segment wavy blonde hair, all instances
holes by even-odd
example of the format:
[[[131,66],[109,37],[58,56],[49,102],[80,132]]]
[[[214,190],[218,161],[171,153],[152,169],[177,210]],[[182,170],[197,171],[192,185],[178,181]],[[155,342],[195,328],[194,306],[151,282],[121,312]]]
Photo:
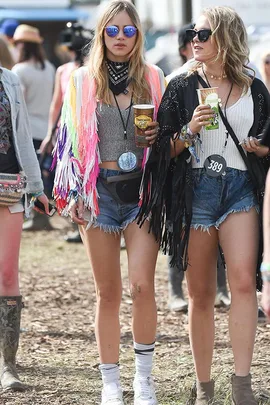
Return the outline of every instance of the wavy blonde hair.
[[[144,43],[144,38],[140,21],[138,14],[133,4],[127,0],[112,0],[103,12],[97,24],[93,41],[91,46],[86,64],[89,69],[90,75],[95,79],[97,87],[97,98],[110,105],[111,101],[107,67],[105,63],[106,59],[106,51],[104,39],[104,30],[109,21],[120,12],[125,11],[129,16],[137,30],[137,36],[135,45],[129,56],[129,76],[132,80],[133,96],[133,101],[136,103],[143,102],[151,102],[150,91],[145,75],[147,68],[143,55]]]
[[[8,45],[6,41],[2,35],[0,35],[0,65],[4,67],[5,68],[10,69],[14,66],[14,62],[11,54],[8,48]]]
[[[202,11],[202,15],[206,17],[209,23],[212,33],[212,37],[216,44],[217,48],[217,56],[214,60],[221,60],[221,62],[224,67],[224,71],[230,81],[240,87],[246,92],[250,86],[253,80],[250,76],[249,72],[251,72],[254,79],[255,71],[247,66],[249,59],[249,51],[247,33],[243,21],[233,8],[222,6],[215,6],[217,7],[207,8]],[[202,66],[202,62],[197,62],[192,70],[196,70]]]

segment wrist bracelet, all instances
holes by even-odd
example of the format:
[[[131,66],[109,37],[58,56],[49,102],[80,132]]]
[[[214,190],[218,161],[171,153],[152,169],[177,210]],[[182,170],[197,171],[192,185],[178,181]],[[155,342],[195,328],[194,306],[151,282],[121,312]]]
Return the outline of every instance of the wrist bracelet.
[[[198,138],[198,133],[194,134],[186,124],[185,126],[183,126],[179,135],[179,139],[183,141],[185,143],[185,147],[187,148],[194,144],[197,138]]]

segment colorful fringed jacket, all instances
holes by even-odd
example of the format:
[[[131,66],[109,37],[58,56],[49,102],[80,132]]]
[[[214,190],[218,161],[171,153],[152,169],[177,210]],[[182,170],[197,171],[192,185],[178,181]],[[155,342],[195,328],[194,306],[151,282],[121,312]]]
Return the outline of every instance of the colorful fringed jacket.
[[[74,191],[79,193],[83,200],[85,209],[90,210],[91,221],[95,219],[99,213],[98,200],[98,195],[96,185],[97,179],[99,172],[99,165],[101,162],[99,150],[98,124],[96,90],[96,84],[94,79],[90,77],[88,67],[83,67],[78,69],[71,75],[62,110],[60,128],[58,134],[56,146],[54,150],[54,157],[53,166],[56,166],[54,190],[54,194],[59,212],[63,215],[67,215],[67,207],[70,194]],[[147,65],[147,72],[146,77],[151,93],[152,102],[155,106],[155,112],[157,112],[165,87],[165,80],[162,72],[157,66],[151,65]]]

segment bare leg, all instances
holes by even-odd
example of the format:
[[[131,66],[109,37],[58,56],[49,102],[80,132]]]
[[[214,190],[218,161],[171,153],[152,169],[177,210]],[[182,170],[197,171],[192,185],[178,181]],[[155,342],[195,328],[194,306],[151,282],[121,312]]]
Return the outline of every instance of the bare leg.
[[[214,305],[216,289],[216,274],[217,252],[217,246],[218,242],[217,231],[214,227],[210,227],[210,233],[192,229],[191,231],[189,247],[189,259],[190,265],[187,271],[187,280],[189,295],[189,313],[190,335],[190,341],[193,354],[196,372],[198,381],[203,382],[208,382],[211,378],[211,369],[214,341]]]
[[[90,261],[91,261],[95,283],[97,299],[96,318],[95,332],[101,363],[110,364],[118,362],[119,356],[120,331],[119,316],[119,311],[122,293],[122,287],[120,267],[120,235],[106,233],[97,228],[94,229],[90,228],[87,232],[83,227],[79,227],[85,247]]]
[[[18,272],[19,254],[23,220],[23,213],[13,213],[12,215],[7,207],[0,207],[0,296],[20,296],[19,285]]]
[[[254,208],[251,211],[231,214],[221,226],[219,234],[220,242],[224,252],[227,265],[228,277],[231,293],[231,305],[229,323],[230,336],[233,350],[235,365],[235,374],[239,376],[247,376],[249,373],[252,359],[257,323],[257,304],[255,279],[258,249],[258,216]]]
[[[136,223],[131,223],[124,232],[128,257],[128,262],[131,294],[133,301],[133,312],[132,310],[133,320],[132,322],[134,341],[138,343],[149,344],[155,341],[157,318],[157,314],[154,290],[154,279],[155,269],[158,251],[158,245],[155,240],[153,235],[148,233],[149,224],[145,223],[141,229]]]

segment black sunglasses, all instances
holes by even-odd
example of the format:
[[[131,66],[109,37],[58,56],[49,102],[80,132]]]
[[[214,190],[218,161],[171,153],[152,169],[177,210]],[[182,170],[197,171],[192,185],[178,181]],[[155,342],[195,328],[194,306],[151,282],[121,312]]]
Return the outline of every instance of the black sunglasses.
[[[202,42],[206,42],[212,34],[212,31],[209,29],[202,29],[197,31],[194,29],[187,29],[186,32],[186,37],[189,42],[192,42],[195,37],[197,36],[199,41]]]

